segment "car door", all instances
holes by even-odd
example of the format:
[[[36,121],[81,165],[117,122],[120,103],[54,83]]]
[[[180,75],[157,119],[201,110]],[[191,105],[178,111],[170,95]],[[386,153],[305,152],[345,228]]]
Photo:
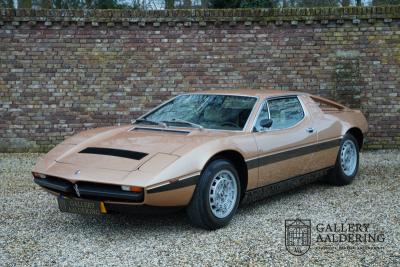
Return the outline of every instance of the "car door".
[[[303,174],[307,173],[311,171],[312,151],[311,146],[317,144],[317,134],[313,128],[312,119],[309,112],[305,109],[303,104],[297,96],[286,96],[280,97],[268,98],[261,107],[253,129],[255,138],[258,148],[258,161],[259,179],[258,186],[262,186],[270,184]],[[272,124],[270,128],[263,128],[260,124],[263,119],[272,119]]]

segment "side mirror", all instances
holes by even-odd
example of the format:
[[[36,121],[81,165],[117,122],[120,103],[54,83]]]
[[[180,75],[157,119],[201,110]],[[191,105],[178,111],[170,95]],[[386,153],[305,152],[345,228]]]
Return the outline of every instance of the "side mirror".
[[[264,119],[260,121],[260,126],[264,128],[270,128],[272,126],[273,120],[271,119]]]

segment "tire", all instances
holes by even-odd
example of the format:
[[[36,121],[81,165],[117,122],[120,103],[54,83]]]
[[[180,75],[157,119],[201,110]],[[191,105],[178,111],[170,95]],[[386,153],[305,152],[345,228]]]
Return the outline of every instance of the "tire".
[[[354,179],[358,172],[359,164],[359,148],[358,143],[354,136],[350,134],[346,134],[342,140],[340,146],[335,165],[333,169],[328,173],[327,177],[327,181],[331,184],[340,186],[347,185],[353,182]]]
[[[214,230],[225,226],[229,223],[236,211],[239,204],[241,191],[239,177],[235,168],[229,161],[222,159],[217,159],[208,164],[202,173],[198,182],[190,203],[186,208],[187,214],[192,224],[198,227],[210,230]],[[226,209],[222,208],[223,209],[217,208],[224,206],[221,204],[226,204]]]

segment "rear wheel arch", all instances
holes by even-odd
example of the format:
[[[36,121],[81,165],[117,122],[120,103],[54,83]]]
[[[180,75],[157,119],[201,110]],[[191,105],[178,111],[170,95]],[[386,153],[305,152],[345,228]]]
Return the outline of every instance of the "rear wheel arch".
[[[328,174],[325,179],[328,183],[341,186],[350,184],[354,179],[358,173],[359,165],[359,148],[357,144],[358,142],[356,138],[351,134],[347,132],[342,138],[337,157],[336,162],[333,168],[329,170]]]
[[[224,159],[232,163],[238,173],[240,182],[241,190],[241,198],[243,198],[245,192],[246,192],[248,181],[248,171],[246,163],[244,159],[244,158],[240,152],[233,150],[225,150],[217,153],[210,158],[205,165],[204,164],[203,170],[212,162],[215,160],[220,159]]]
[[[352,127],[354,128],[350,128],[346,133],[352,135],[357,141],[358,147],[360,151],[363,145],[364,140],[364,136],[361,130],[362,129],[360,129],[356,127]]]

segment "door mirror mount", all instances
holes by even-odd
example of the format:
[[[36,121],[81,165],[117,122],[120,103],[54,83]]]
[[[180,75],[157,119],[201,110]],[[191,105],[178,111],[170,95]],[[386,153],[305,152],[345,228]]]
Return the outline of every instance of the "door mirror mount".
[[[271,119],[264,119],[260,121],[260,126],[264,128],[270,128],[272,126],[273,122],[273,120]]]

